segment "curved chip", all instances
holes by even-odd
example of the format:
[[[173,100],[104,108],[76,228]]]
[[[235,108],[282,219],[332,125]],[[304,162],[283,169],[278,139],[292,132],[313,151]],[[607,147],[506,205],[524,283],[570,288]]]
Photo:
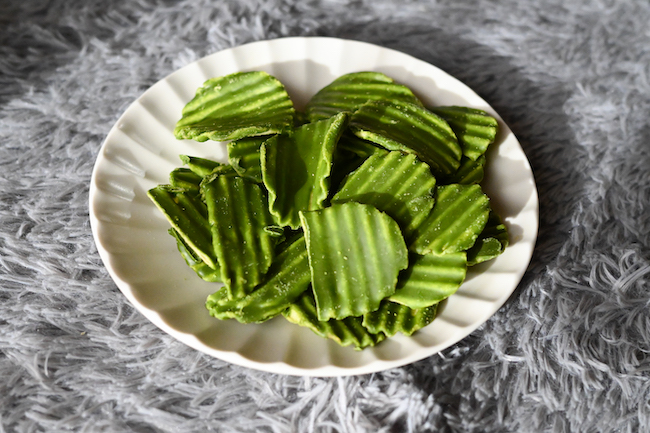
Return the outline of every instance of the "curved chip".
[[[433,107],[428,109],[438,115],[447,121],[455,133],[461,146],[464,155],[473,160],[475,160],[486,152],[489,145],[493,143],[496,137],[498,126],[497,120],[482,110],[468,107],[456,106],[446,106],[442,107]]]
[[[353,112],[366,102],[373,100],[389,100],[404,101],[423,105],[408,87],[395,83],[393,79],[380,72],[365,71],[346,74],[339,77],[323,88],[311,98],[306,108],[306,113],[310,121],[322,120],[342,112]]]
[[[404,154],[394,151],[372,154],[361,166],[349,175],[330,202],[339,203],[350,201],[371,205],[386,213],[398,223],[405,237],[409,236],[412,231],[424,221],[433,207],[435,201],[433,194],[436,184],[436,180],[433,176],[428,165],[420,161],[412,154]]]
[[[300,226],[299,212],[319,209],[323,207],[329,193],[329,180],[331,173],[333,156],[337,143],[347,124],[347,115],[343,113],[329,119],[303,125],[295,129],[293,133],[274,136],[262,144],[261,153],[262,177],[269,194],[269,209],[278,224],[296,229]]]
[[[426,220],[414,231],[409,248],[420,254],[434,253],[438,255],[463,251],[472,247],[485,226],[490,211],[489,199],[482,191],[480,185],[468,185],[453,184],[436,187],[436,204]]]
[[[468,265],[472,266],[479,263],[490,260],[500,255],[505,250],[509,243],[509,238],[507,228],[497,213],[491,210],[485,227],[479,236],[473,247],[467,251]]]
[[[423,308],[415,309],[386,300],[381,303],[380,309],[364,314],[362,323],[365,328],[372,333],[382,333],[389,337],[394,336],[398,331],[407,336],[411,335],[416,331],[430,324],[435,319],[437,308],[437,304]]]
[[[186,244],[200,259],[213,269],[218,269],[217,259],[212,244],[212,237],[208,220],[206,205],[197,196],[182,189],[175,188],[169,185],[160,185],[151,189],[147,192],[148,196],[162,213]]]
[[[390,101],[373,101],[363,105],[355,112],[350,121],[350,130],[359,137],[377,144],[391,150],[416,154],[421,160],[429,165],[436,176],[444,176],[452,174],[458,169],[462,152],[454,132],[446,121],[433,113],[418,105],[406,102]]]
[[[319,320],[340,319],[351,316],[360,316],[379,307],[381,300],[394,293],[399,272],[408,266],[408,256],[406,246],[398,225],[392,218],[371,206],[353,202],[349,202],[310,212],[301,212],[300,216],[306,239],[312,278],[312,285],[317,307]]]
[[[411,254],[409,258],[409,267],[400,273],[396,292],[387,299],[391,301],[416,309],[427,307],[438,303],[455,293],[463,282],[466,276],[467,266],[467,259],[465,251],[441,255],[429,254],[425,255]]]
[[[357,351],[369,347],[374,346],[385,339],[385,334],[381,333],[371,333],[363,326],[361,317],[350,317],[340,320],[333,319],[321,322],[318,318],[316,306],[312,293],[308,291],[302,295],[281,314],[290,322],[310,329],[319,336],[331,339],[343,346],[347,346],[352,345]]]
[[[213,247],[221,270],[221,278],[227,288],[229,299],[241,298],[261,282],[274,257],[275,237],[264,228],[273,224],[264,192],[258,185],[235,176],[213,176],[205,180],[201,185],[202,194],[207,204],[208,218]]]
[[[293,104],[283,85],[277,79],[262,71],[240,72],[207,80],[197,91],[195,97],[182,109],[182,116],[175,126],[174,134],[177,139],[190,139],[202,142],[207,140],[222,141],[246,137],[279,133],[293,126],[294,118],[294,109]]]
[[[221,319],[233,318],[242,323],[259,323],[267,320],[279,314],[284,310],[299,296],[308,288],[311,282],[311,277],[304,237],[301,236],[295,240],[276,256],[263,282],[250,293],[242,298],[236,299],[228,299],[219,293],[208,298],[206,306],[212,316]]]
[[[219,268],[213,269],[200,259],[185,242],[176,229],[170,228],[167,232],[173,237],[174,237],[177,243],[177,249],[189,267],[202,279],[209,282],[221,282],[221,272]]]

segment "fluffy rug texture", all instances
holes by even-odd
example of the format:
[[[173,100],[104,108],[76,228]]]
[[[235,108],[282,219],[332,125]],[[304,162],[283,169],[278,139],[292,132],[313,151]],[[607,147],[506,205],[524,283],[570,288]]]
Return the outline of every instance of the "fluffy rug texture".
[[[650,2],[639,0],[430,1],[346,0],[183,0],[3,0],[0,4],[0,388],[0,432],[431,432],[650,432],[650,66]],[[127,106],[157,80],[204,55],[252,41],[298,35],[332,36],[366,41],[402,51],[432,63],[468,84],[497,110],[518,137],[533,166],[540,197],[540,233],[533,260],[518,289],[501,310],[473,334],[443,352],[408,366],[370,375],[341,378],[305,378],[270,374],[231,365],[197,352],[159,330],[131,306],[112,281],[99,258],[89,227],[88,194],[91,171],[103,139]]]

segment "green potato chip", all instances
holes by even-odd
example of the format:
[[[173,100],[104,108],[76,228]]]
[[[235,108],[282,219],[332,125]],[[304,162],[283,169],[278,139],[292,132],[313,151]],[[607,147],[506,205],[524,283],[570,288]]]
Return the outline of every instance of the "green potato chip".
[[[208,220],[206,205],[195,194],[189,193],[183,189],[175,188],[169,185],[160,185],[149,190],[146,194],[163,214],[174,229],[196,256],[213,269],[218,269],[217,259],[212,244],[212,237]]]
[[[385,148],[378,146],[371,142],[362,139],[348,131],[343,134],[338,144],[338,149],[347,151],[361,158],[366,158],[375,154],[382,154],[384,155],[388,152]]]
[[[398,331],[407,336],[411,335],[416,331],[428,325],[434,320],[437,309],[437,304],[426,307],[415,309],[387,300],[383,300],[378,310],[367,313],[363,316],[362,324],[368,331],[374,334],[382,333],[389,337],[394,336]]]
[[[440,255],[431,254],[421,255],[411,253],[409,259],[409,267],[400,273],[397,287],[395,293],[388,298],[388,300],[416,309],[428,307],[436,304],[455,293],[463,282],[466,276],[467,266],[467,259],[465,251]]]
[[[393,79],[380,72],[365,71],[346,74],[339,77],[323,88],[312,97],[306,108],[306,113],[310,121],[322,120],[333,116],[341,112],[347,112],[352,113],[368,101],[377,100],[387,100],[404,101],[420,105],[423,105],[408,87],[395,83]]]
[[[509,243],[509,238],[507,228],[497,213],[491,209],[488,220],[484,229],[473,246],[467,251],[468,265],[472,266],[479,263],[490,260],[500,255],[505,250]]]
[[[224,164],[209,159],[184,155],[179,155],[181,160],[192,172],[201,177],[207,176],[213,173],[218,168],[223,166]]]
[[[467,107],[457,106],[446,106],[444,107],[433,107],[429,110],[438,115],[447,121],[456,135],[462,148],[463,154],[472,160],[476,160],[485,153],[489,145],[493,143],[496,137],[498,126],[497,120],[482,110]]]
[[[197,195],[200,193],[200,183],[203,178],[192,171],[188,168],[182,167],[174,169],[170,174],[169,181],[171,186],[188,192]]]
[[[379,307],[381,300],[394,293],[399,272],[408,266],[408,256],[405,242],[398,225],[393,219],[372,206],[353,202],[347,202],[316,211],[301,212],[300,215],[306,239],[312,278],[312,286],[316,302],[319,320],[340,319],[352,316],[360,316]]]
[[[406,102],[384,100],[370,102],[363,105],[355,112],[350,121],[350,130],[359,137],[377,144],[387,149],[416,154],[418,158],[429,165],[435,176],[443,177],[452,174],[458,169],[462,152],[454,132],[446,121],[433,113],[418,105]]]
[[[489,213],[489,199],[482,191],[480,185],[468,185],[453,184],[436,187],[436,204],[427,218],[414,232],[410,240],[410,249],[420,254],[434,253],[438,255],[463,251],[472,247],[485,226]]]
[[[306,291],[281,314],[290,322],[310,329],[319,336],[333,340],[342,346],[348,346],[352,345],[357,351],[369,347],[374,346],[385,339],[386,335],[382,333],[371,333],[363,325],[363,319],[360,317],[348,317],[340,320],[332,319],[325,321],[319,320],[313,295],[310,291]]]
[[[177,139],[192,139],[200,142],[210,140],[219,141],[239,139],[245,137],[279,133],[293,126],[294,118],[293,104],[283,85],[277,79],[262,71],[240,72],[207,80],[197,91],[195,96],[183,109],[181,118],[177,123],[173,133]]]
[[[264,229],[274,223],[268,211],[268,205],[265,193],[258,185],[236,176],[212,176],[205,179],[201,186],[202,194],[206,202],[212,243],[221,271],[221,279],[227,288],[229,300],[243,297],[261,282],[275,255],[274,250],[276,236]]]
[[[262,177],[269,194],[269,208],[277,223],[282,226],[289,226],[294,229],[300,227],[299,212],[319,209],[323,207],[328,196],[333,156],[337,143],[347,123],[347,115],[342,113],[329,119],[307,124],[297,128],[291,133],[278,135],[269,139],[262,145],[261,154]]]
[[[310,286],[311,276],[304,237],[300,236],[294,240],[279,253],[274,260],[263,282],[255,288],[252,292],[241,298],[235,299],[229,299],[221,293],[212,294],[206,302],[206,306],[212,316],[221,319],[233,318],[242,323],[259,323],[267,320],[279,314],[285,309]]]
[[[177,243],[177,249],[189,267],[202,279],[209,282],[221,282],[221,272],[219,268],[213,269],[200,259],[186,243],[176,229],[170,228],[167,232],[173,237],[174,237]]]
[[[428,165],[420,161],[412,154],[405,154],[395,151],[372,154],[353,172],[347,177],[337,193],[331,199],[331,203],[340,203],[350,201],[371,205],[386,213],[398,223],[405,237],[409,236],[414,229],[424,221],[433,207],[435,202],[433,194],[436,184],[436,180],[433,176]]]

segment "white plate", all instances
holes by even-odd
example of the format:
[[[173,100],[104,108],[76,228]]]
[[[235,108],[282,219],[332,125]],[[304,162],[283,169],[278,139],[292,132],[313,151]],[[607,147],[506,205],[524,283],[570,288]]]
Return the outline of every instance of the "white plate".
[[[538,197],[530,165],[517,139],[489,105],[468,87],[436,67],[402,53],[366,43],[328,38],[304,38],[298,37],[252,43],[216,53],[188,65],[156,83],[128,108],[108,135],[98,155],[90,187],[90,216],[94,238],[100,255],[115,283],[132,304],[154,324],[183,343],[212,356],[235,364],[276,373],[317,376],[334,376],[370,373],[411,363],[429,356],[461,340],[491,317],[505,302],[519,283],[530,261],[538,230]],[[226,160],[223,143],[176,141],[172,132],[184,106],[206,79],[244,70],[265,70],[284,83],[298,108],[302,107],[315,92],[342,74],[362,70],[380,71],[411,87],[426,105],[461,105],[484,109],[499,119],[502,128],[496,143],[490,148],[484,188],[510,230],[511,244],[503,255],[492,261],[472,268],[465,283],[446,303],[434,322],[411,337],[397,336],[363,351],[341,347],[279,317],[262,324],[243,324],[211,318],[204,306],[205,298],[219,287],[200,280],[178,254],[174,239],[167,234],[168,223],[146,196],[146,190],[168,181],[169,171],[181,165],[178,155],[183,154]]]

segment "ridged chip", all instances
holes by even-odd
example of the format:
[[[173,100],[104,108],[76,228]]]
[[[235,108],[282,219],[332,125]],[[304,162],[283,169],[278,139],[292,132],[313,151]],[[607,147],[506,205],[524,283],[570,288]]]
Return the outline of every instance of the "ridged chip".
[[[454,132],[446,121],[433,113],[418,105],[406,102],[392,101],[373,101],[363,105],[355,112],[350,121],[350,130],[359,137],[377,144],[390,150],[413,153],[430,166],[434,175],[441,177],[451,175],[458,169],[462,152]]]
[[[456,172],[452,175],[444,178],[441,183],[450,184],[457,183],[467,185],[480,183],[483,179],[484,175],[484,168],[486,160],[485,155],[482,155],[475,160],[472,160],[463,155],[460,162],[460,165]]]
[[[394,293],[399,272],[408,266],[408,256],[406,246],[399,227],[393,219],[371,206],[353,202],[331,205],[323,210],[300,213],[306,240],[312,277],[312,285],[317,307],[319,320],[338,319],[353,316],[360,316],[379,307],[381,300]]]
[[[413,309],[400,304],[386,300],[381,303],[380,309],[364,314],[362,323],[365,328],[373,334],[382,333],[389,337],[394,336],[398,331],[407,336],[411,335],[416,331],[430,324],[435,319],[437,308],[437,304],[430,306],[417,309]]]
[[[233,318],[242,323],[259,323],[267,320],[281,313],[299,296],[310,286],[311,276],[304,237],[300,236],[276,256],[263,282],[250,293],[242,298],[229,300],[220,293],[212,295],[207,299],[206,306],[212,316],[221,319]]]
[[[240,72],[207,80],[197,91],[195,97],[183,108],[181,119],[177,122],[174,132],[175,138],[201,141],[212,140],[216,141],[233,140],[245,137],[279,133],[293,126],[294,118],[293,104],[283,85],[277,79],[262,71]]]
[[[436,204],[427,218],[414,232],[410,240],[409,248],[420,254],[432,253],[437,254],[453,253],[463,251],[472,247],[485,226],[490,211],[489,199],[482,191],[480,185],[468,185],[453,184],[436,187]]]
[[[310,121],[322,120],[342,112],[352,113],[365,103],[372,100],[389,100],[404,101],[420,105],[423,105],[408,87],[398,84],[391,78],[380,72],[363,71],[342,75],[323,88],[311,98],[306,108],[306,113]]]
[[[353,172],[346,178],[339,190],[331,199],[331,203],[341,203],[349,201],[372,205],[381,211],[386,213],[398,223],[405,237],[409,236],[412,231],[424,221],[433,207],[435,201],[433,194],[436,184],[436,180],[433,176],[428,165],[418,160],[416,156],[395,151],[372,154]]]
[[[329,180],[331,173],[333,156],[337,143],[347,124],[347,115],[342,113],[329,119],[307,124],[297,128],[290,134],[283,134],[272,137],[262,145],[261,152],[262,177],[269,194],[269,208],[278,225],[289,226],[294,229],[300,226],[299,212],[319,209],[323,207],[329,193]]]
[[[479,236],[473,247],[467,251],[468,265],[472,266],[479,263],[490,260],[500,255],[505,250],[509,243],[509,238],[507,228],[497,213],[491,210],[485,227]]]
[[[475,160],[486,152],[489,145],[493,143],[496,137],[498,126],[497,120],[482,110],[468,107],[456,106],[446,106],[442,107],[432,107],[430,110],[446,120],[454,131],[459,141],[464,155],[473,160]]]
[[[306,291],[281,314],[291,323],[308,328],[321,337],[332,339],[342,346],[348,346],[352,345],[357,351],[369,347],[374,346],[385,339],[385,334],[381,333],[371,333],[363,326],[361,317],[350,317],[340,320],[333,319],[321,322],[318,318],[316,306],[312,293]]]
[[[198,175],[188,168],[182,167],[174,169],[170,174],[169,181],[171,186],[175,188],[181,189],[196,195],[200,194],[200,183],[203,177]]]
[[[199,176],[204,177],[209,175],[213,173],[215,169],[224,166],[222,163],[205,158],[191,156],[185,155],[179,155],[181,161],[194,173]]]
[[[202,279],[209,282],[221,282],[221,272],[219,268],[213,269],[200,259],[185,242],[176,229],[170,228],[168,232],[176,241],[178,250],[188,266]]]
[[[265,193],[258,185],[235,176],[212,176],[201,183],[202,193],[207,205],[209,226],[211,230],[213,245],[221,271],[221,279],[227,288],[229,299],[241,298],[261,282],[274,257],[275,237],[264,228],[274,223],[268,211],[268,205]]]
[[[416,309],[427,307],[438,303],[456,292],[466,277],[467,261],[465,251],[440,255],[431,254],[423,255],[411,253],[409,259],[409,267],[400,273],[396,292],[387,299],[391,301]]]
[[[183,189],[175,188],[169,185],[160,185],[149,190],[147,194],[156,206],[163,214],[191,250],[204,262],[213,269],[218,269],[217,259],[212,244],[212,237],[208,220],[206,206],[196,194],[189,193]]]
[[[338,149],[344,150],[354,154],[359,157],[366,158],[374,154],[386,154],[387,150],[384,148],[376,145],[370,141],[364,140],[349,132],[345,132],[341,138],[338,145]]]

